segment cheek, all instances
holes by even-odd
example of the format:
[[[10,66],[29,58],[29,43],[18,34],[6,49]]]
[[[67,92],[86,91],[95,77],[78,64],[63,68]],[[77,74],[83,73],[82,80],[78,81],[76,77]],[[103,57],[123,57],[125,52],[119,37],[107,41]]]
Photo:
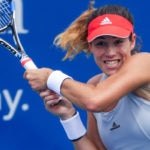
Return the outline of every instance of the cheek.
[[[122,55],[124,57],[130,56],[131,54],[131,49],[130,45],[126,46],[128,45],[121,47],[120,46],[118,53],[119,51],[120,55]]]
[[[123,62],[131,55],[129,50],[121,49],[120,48],[119,54]]]
[[[125,56],[130,56],[131,54],[131,50],[129,49],[123,52],[124,57]]]
[[[104,50],[99,48],[94,47],[90,42],[89,47],[89,49],[91,53],[95,56],[101,56],[104,52]]]
[[[123,46],[123,47],[121,51],[124,55],[129,56],[131,55],[131,51],[132,51],[135,45],[134,42],[129,42],[127,43]]]
[[[94,49],[92,52],[95,57],[100,57],[106,52],[104,50],[100,49]]]
[[[103,51],[94,51],[93,54],[94,59],[97,65],[100,66],[100,64],[101,64],[103,59],[104,53]]]

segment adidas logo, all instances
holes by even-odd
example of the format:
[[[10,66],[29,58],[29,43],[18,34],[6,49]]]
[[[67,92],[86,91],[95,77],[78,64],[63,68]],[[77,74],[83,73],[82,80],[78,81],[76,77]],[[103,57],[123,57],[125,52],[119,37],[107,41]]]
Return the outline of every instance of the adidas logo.
[[[119,125],[114,122],[113,123],[113,124],[111,128],[110,129],[111,131],[120,127],[120,125]]]
[[[101,21],[100,25],[112,24],[112,22],[108,19],[110,18],[106,17]]]

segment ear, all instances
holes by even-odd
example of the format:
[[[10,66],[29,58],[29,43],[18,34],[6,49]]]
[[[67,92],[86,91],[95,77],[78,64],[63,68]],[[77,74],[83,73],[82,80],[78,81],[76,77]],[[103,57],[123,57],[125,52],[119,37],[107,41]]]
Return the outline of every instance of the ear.
[[[89,47],[89,50],[92,54],[92,43],[90,43],[92,42],[88,43]]]
[[[134,32],[132,35],[131,45],[132,49],[134,49],[136,42],[136,34]]]

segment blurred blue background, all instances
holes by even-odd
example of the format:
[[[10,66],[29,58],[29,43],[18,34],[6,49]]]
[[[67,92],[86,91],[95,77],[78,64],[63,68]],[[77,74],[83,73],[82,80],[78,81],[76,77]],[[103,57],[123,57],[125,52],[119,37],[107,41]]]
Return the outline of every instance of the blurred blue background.
[[[32,149],[41,150],[73,150],[72,143],[68,140],[64,131],[59,122],[59,119],[46,111],[41,98],[30,88],[28,84],[23,78],[24,70],[14,56],[13,56],[2,47],[0,47],[0,61],[1,75],[0,82],[0,150],[34,150]],[[20,38],[24,47],[27,52],[34,60],[38,67],[50,67],[54,69],[59,69],[70,75],[75,79],[80,81],[85,82],[92,76],[100,72],[97,66],[94,64],[93,57],[88,58],[82,53],[72,60],[62,61],[62,59],[65,53],[61,49],[57,48],[53,45],[53,40],[57,34],[61,32],[77,17],[84,11],[86,10],[89,2],[89,0],[64,0],[66,1],[59,0],[51,1],[53,0],[42,1],[45,3],[39,3],[40,1],[24,0],[15,0],[17,12],[16,13],[17,25]],[[149,51],[149,38],[150,32],[149,25],[150,27],[149,12],[149,2],[145,0],[141,1],[119,0],[96,0],[95,8],[105,4],[118,4],[126,6],[133,13],[135,20],[135,31],[143,40],[143,46],[142,51]],[[78,108],[81,114],[81,118],[86,126],[86,112]],[[4,38],[8,39],[10,35],[5,32]]]

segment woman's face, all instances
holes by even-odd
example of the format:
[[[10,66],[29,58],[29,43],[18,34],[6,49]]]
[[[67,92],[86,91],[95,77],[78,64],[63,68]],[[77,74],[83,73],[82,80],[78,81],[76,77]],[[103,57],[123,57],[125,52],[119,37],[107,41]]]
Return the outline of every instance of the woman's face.
[[[129,38],[121,38],[110,36],[103,36],[99,37],[91,42],[90,44],[89,42],[89,47],[91,52],[93,53],[94,57],[96,63],[105,74],[110,75],[114,74],[122,65],[123,63],[126,59],[128,57],[131,55],[131,51],[134,47],[135,45],[135,41],[136,37],[134,33],[132,36],[132,40],[129,40]]]

